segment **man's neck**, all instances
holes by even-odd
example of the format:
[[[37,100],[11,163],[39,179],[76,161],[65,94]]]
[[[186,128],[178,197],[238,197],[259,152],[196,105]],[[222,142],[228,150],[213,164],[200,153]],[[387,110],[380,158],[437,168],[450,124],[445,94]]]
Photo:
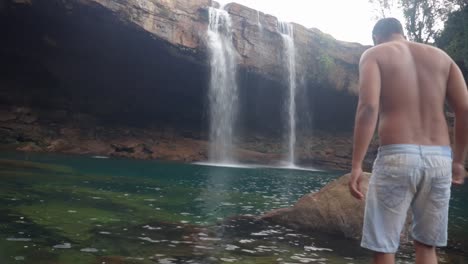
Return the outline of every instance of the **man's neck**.
[[[388,38],[387,42],[398,41],[406,41],[405,37],[403,35],[399,34],[394,34]]]

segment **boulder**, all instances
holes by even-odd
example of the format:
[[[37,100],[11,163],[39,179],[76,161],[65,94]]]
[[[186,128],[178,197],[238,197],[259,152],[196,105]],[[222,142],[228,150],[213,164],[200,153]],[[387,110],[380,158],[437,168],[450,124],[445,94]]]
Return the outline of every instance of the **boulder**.
[[[330,183],[318,192],[305,195],[291,208],[284,208],[272,211],[262,216],[260,219],[289,227],[294,229],[308,231],[319,231],[331,234],[341,235],[350,238],[357,239],[361,237],[365,203],[364,201],[360,201],[352,197],[348,188],[348,183],[350,178],[350,174],[348,174]],[[365,173],[362,178],[362,191],[367,192],[370,175],[369,173]]]
[[[261,220],[307,232],[321,232],[333,235],[342,236],[346,238],[358,240],[361,238],[365,206],[365,201],[358,200],[351,196],[348,186],[351,174],[347,174],[328,184],[318,192],[309,194],[304,196],[291,208],[284,208],[271,211],[260,217]],[[409,231],[411,220],[411,215],[409,212],[405,226],[401,234],[400,243],[407,245],[411,242]],[[371,173],[364,173],[362,177],[361,186],[362,193],[367,193]]]
[[[29,152],[42,152],[43,150],[42,148],[37,145],[38,144],[31,142],[29,142],[24,145],[17,148],[18,151]]]
[[[25,115],[21,115],[19,119],[22,122],[27,124],[31,124],[37,121],[38,119],[38,117],[36,115],[32,114],[23,114]]]
[[[13,113],[8,111],[0,111],[0,122],[5,122],[15,120],[17,117],[18,116]]]
[[[70,145],[66,140],[62,139],[58,139],[56,140],[52,140],[54,141],[50,142],[50,145],[46,147],[46,150],[50,152],[62,152],[66,150],[68,148],[70,148]]]

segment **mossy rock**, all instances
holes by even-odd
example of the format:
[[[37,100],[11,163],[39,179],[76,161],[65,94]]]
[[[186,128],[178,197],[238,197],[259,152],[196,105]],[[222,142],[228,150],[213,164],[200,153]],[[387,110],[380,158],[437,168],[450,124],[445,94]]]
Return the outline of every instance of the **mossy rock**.
[[[110,211],[95,209],[97,208],[83,207],[67,203],[54,202],[50,203],[38,204],[20,206],[15,209],[16,211],[36,224],[61,235],[73,241],[83,241],[91,238],[94,234],[93,230],[95,229],[98,224],[103,225],[108,224],[112,224],[119,221],[120,215]]]
[[[50,172],[64,174],[70,174],[75,172],[71,167],[60,165],[42,163],[36,162],[26,161],[14,160],[4,159],[0,159],[0,168],[3,169],[7,169],[11,170],[13,167],[13,169],[24,170],[39,170],[43,172]]]

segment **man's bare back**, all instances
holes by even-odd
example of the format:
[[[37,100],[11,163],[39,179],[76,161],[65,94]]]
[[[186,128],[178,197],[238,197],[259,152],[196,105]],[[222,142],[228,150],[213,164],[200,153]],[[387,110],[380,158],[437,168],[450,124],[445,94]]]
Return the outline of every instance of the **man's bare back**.
[[[376,59],[381,74],[380,111],[379,136],[381,145],[400,144],[435,145],[450,145],[450,141],[444,107],[447,83],[452,61],[444,52],[431,46],[402,40],[385,43],[377,46],[368,52],[368,56]]]

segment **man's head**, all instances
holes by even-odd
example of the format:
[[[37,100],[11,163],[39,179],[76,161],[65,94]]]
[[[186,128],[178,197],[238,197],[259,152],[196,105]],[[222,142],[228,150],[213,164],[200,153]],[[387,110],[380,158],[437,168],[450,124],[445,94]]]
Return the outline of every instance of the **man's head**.
[[[400,35],[404,37],[404,33],[402,25],[398,19],[394,18],[385,18],[380,20],[379,20],[374,27],[373,31],[372,32],[374,44],[376,45],[389,41],[395,34]]]

